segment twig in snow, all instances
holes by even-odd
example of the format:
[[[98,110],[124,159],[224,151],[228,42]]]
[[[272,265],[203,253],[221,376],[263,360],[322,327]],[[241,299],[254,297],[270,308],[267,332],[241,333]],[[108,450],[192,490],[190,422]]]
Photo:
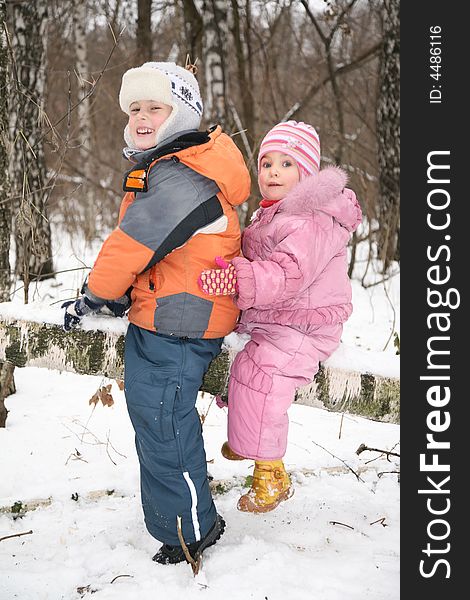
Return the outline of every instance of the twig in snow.
[[[356,471],[349,466],[344,460],[338,457],[322,446],[316,442],[312,440],[312,443],[321,448],[333,457],[343,463],[347,468],[350,471],[355,475],[358,480],[364,483],[366,483],[365,482]]]
[[[386,517],[381,517],[383,518],[377,519],[377,520],[370,523],[370,525],[372,525],[378,523],[379,523],[384,527],[389,526],[385,522]]]
[[[365,451],[369,451],[378,452],[382,454],[386,454],[388,460],[389,456],[395,456],[400,457],[400,453],[395,453],[391,451],[381,449],[371,448],[362,443],[358,448],[355,453],[358,455]]]
[[[393,320],[390,334],[383,348],[383,351],[385,351],[389,343],[392,338],[395,331],[396,317],[396,311],[394,306],[390,298],[385,281],[383,285],[385,295],[391,307],[393,315]]]
[[[382,478],[380,477],[384,474],[391,473],[395,473],[399,475],[400,473],[400,471],[398,470],[395,470],[391,471],[386,471],[380,472],[377,474],[378,478]]]
[[[344,413],[342,413],[341,417],[339,433],[338,439],[341,439],[342,428],[344,416]]]
[[[201,567],[202,563],[202,558],[203,557],[199,556],[196,561],[190,554],[184,539],[182,532],[181,521],[182,521],[181,517],[177,514],[177,533],[185,556],[187,560],[190,564],[192,568],[193,574],[195,576],[197,575]]]
[[[199,415],[201,423],[203,426],[208,415],[210,409],[215,398],[215,396],[213,396],[208,406],[207,410],[203,414]]]
[[[82,444],[95,445],[104,445],[108,456],[114,465],[118,464],[111,458],[109,451],[110,446],[114,452],[124,458],[127,458],[127,456],[117,451],[113,445],[110,440],[110,431],[108,430],[106,442],[101,441],[87,426],[82,424],[78,421],[74,419],[74,423],[77,423],[83,430],[81,435],[78,434],[66,425],[62,423],[62,425],[77,437]],[[94,438],[95,442],[89,441],[85,441],[84,438],[85,434],[89,434]],[[80,453],[76,449],[77,455],[71,454],[75,458],[80,458]],[[87,421],[87,425],[91,418],[91,414]],[[96,406],[97,405],[93,405],[92,413]],[[70,459],[70,455],[68,461]]]
[[[329,521],[330,524],[335,525],[340,525],[349,528],[349,529],[354,530],[354,527],[351,526],[343,523],[341,522],[333,521]]]
[[[76,460],[80,460],[84,462],[88,463],[88,461],[82,457],[81,453],[76,449],[75,448],[75,452],[70,454],[66,461],[65,466],[66,466],[71,458],[73,458]]]
[[[33,532],[31,529],[30,531],[14,534],[9,535],[1,537],[0,538],[0,542],[4,540],[12,538],[19,537],[26,535],[32,534]]]
[[[133,578],[134,576],[126,574],[121,574],[123,575],[119,575],[113,578],[110,583],[113,584],[118,578],[125,577]]]
[[[109,445],[115,453],[124,458],[127,458],[127,456],[117,451],[113,445],[110,440],[110,430],[108,430],[107,437],[107,446]]]

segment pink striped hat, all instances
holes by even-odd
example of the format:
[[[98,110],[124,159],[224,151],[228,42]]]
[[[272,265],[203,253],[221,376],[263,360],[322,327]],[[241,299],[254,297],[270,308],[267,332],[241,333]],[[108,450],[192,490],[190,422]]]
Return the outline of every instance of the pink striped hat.
[[[262,158],[271,151],[276,151],[281,152],[290,156],[296,160],[300,168],[300,178],[317,173],[318,173],[320,164],[320,139],[314,127],[303,122],[299,122],[292,120],[286,122],[282,122],[274,126],[266,135],[261,143],[258,158],[258,172]]]

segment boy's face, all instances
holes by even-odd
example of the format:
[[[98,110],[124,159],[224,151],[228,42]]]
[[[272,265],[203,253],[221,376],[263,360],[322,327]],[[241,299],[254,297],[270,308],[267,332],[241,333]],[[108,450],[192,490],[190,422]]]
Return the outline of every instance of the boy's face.
[[[129,126],[129,131],[136,148],[140,150],[145,150],[151,148],[156,145],[156,139],[159,128],[165,122],[172,112],[172,107],[161,102],[150,100],[143,100],[134,102],[130,105]]]
[[[299,182],[300,178],[299,169],[296,161],[288,155],[277,151],[273,151],[263,156],[260,165],[260,170],[258,176],[258,183],[263,198],[276,201],[283,199],[292,188]]]

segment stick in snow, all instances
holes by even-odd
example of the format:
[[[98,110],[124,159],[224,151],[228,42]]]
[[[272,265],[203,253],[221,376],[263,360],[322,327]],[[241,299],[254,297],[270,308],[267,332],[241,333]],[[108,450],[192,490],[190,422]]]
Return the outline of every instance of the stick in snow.
[[[400,453],[395,453],[391,451],[381,449],[371,448],[362,443],[358,448],[355,453],[358,455],[365,451],[369,451],[378,452],[382,454],[386,454],[388,459],[389,456],[393,456],[400,457]]]
[[[354,530],[354,527],[351,526],[343,523],[341,522],[333,521],[329,521],[330,524],[335,525],[340,525],[349,528],[349,529]]]
[[[202,563],[202,558],[203,557],[199,556],[196,561],[191,555],[184,540],[182,532],[181,522],[181,518],[178,514],[177,519],[177,533],[184,553],[187,560],[190,564],[192,568],[193,574],[195,576],[197,575],[201,567]]]
[[[31,534],[34,532],[31,530],[29,531],[16,534],[8,535],[0,538],[0,542],[7,539],[18,537]]]

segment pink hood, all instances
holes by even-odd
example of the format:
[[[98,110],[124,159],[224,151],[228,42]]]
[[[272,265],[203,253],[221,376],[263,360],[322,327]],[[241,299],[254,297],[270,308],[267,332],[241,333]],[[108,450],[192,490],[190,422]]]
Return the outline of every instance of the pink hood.
[[[352,312],[350,282],[347,273],[347,246],[351,232],[356,229],[362,218],[361,209],[353,191],[346,188],[347,175],[341,168],[329,167],[316,174],[303,179],[285,198],[269,208],[258,210],[252,224],[243,231],[242,246],[244,257],[232,259],[237,272],[239,291],[237,306],[244,310],[241,323],[276,323],[291,326],[307,333],[313,332],[315,328],[322,324],[344,323]]]
[[[318,174],[304,178],[277,206],[278,210],[292,214],[312,213],[318,211],[332,217],[350,232],[354,231],[362,220],[362,211],[353,191],[345,187],[348,179],[346,172],[338,167],[331,166],[321,170]]]

